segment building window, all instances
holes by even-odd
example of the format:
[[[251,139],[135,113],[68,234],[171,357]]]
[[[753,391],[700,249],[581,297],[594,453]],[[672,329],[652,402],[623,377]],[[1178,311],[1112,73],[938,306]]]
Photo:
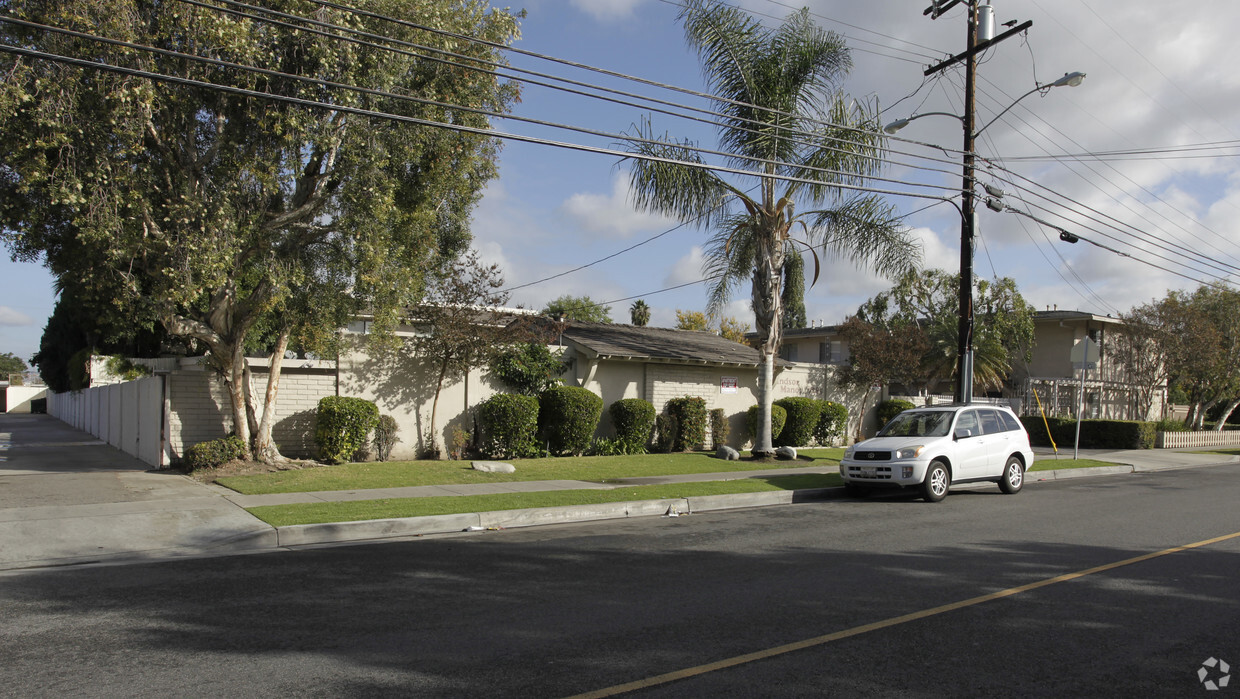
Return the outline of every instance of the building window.
[[[781,347],[780,358],[786,361],[797,361],[797,349],[795,344],[786,344]]]

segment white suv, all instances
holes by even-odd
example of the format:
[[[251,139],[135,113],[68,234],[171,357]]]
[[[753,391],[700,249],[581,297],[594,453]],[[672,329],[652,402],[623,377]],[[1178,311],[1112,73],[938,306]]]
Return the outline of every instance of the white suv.
[[[1027,432],[1011,410],[1005,407],[984,405],[946,405],[906,410],[887,423],[875,437],[848,447],[840,464],[840,472],[849,495],[864,495],[873,487],[918,487],[927,502],[938,502],[946,496],[952,484],[983,481],[996,482],[1004,493],[1015,494],[1021,489],[1025,472],[1034,462]]]

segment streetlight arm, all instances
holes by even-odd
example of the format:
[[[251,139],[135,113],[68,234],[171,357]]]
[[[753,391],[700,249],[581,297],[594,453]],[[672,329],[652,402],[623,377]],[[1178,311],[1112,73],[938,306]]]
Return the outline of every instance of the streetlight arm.
[[[1080,85],[1087,74],[1080,72],[1066,73],[1063,77],[1049,84],[1040,84],[1019,97],[988,122],[980,129],[975,132],[975,136],[979,135],[986,129],[1014,107],[1026,97],[1036,92],[1045,92],[1054,87],[1068,86],[1073,87]]]
[[[964,119],[960,115],[944,112],[924,112],[926,113],[916,114],[912,116],[894,121],[886,125],[883,130],[889,134],[893,134],[900,130],[913,121],[928,116],[945,116],[957,119],[963,123]]]

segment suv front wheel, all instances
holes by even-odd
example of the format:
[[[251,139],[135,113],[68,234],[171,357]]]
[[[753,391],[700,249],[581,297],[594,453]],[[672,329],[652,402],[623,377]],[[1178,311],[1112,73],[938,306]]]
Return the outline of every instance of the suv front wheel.
[[[946,496],[950,487],[950,474],[945,464],[940,461],[935,461],[930,464],[921,488],[923,498],[928,502],[939,502]]]

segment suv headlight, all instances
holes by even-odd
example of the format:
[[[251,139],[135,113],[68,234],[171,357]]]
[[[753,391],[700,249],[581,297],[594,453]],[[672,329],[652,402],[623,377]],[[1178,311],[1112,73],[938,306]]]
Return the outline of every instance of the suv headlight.
[[[922,453],[925,448],[924,444],[919,446],[908,447],[896,450],[895,455],[895,459],[910,459],[918,457]]]
[[[852,457],[856,448],[855,445],[850,445],[846,447],[844,453],[843,458],[848,459]]]

